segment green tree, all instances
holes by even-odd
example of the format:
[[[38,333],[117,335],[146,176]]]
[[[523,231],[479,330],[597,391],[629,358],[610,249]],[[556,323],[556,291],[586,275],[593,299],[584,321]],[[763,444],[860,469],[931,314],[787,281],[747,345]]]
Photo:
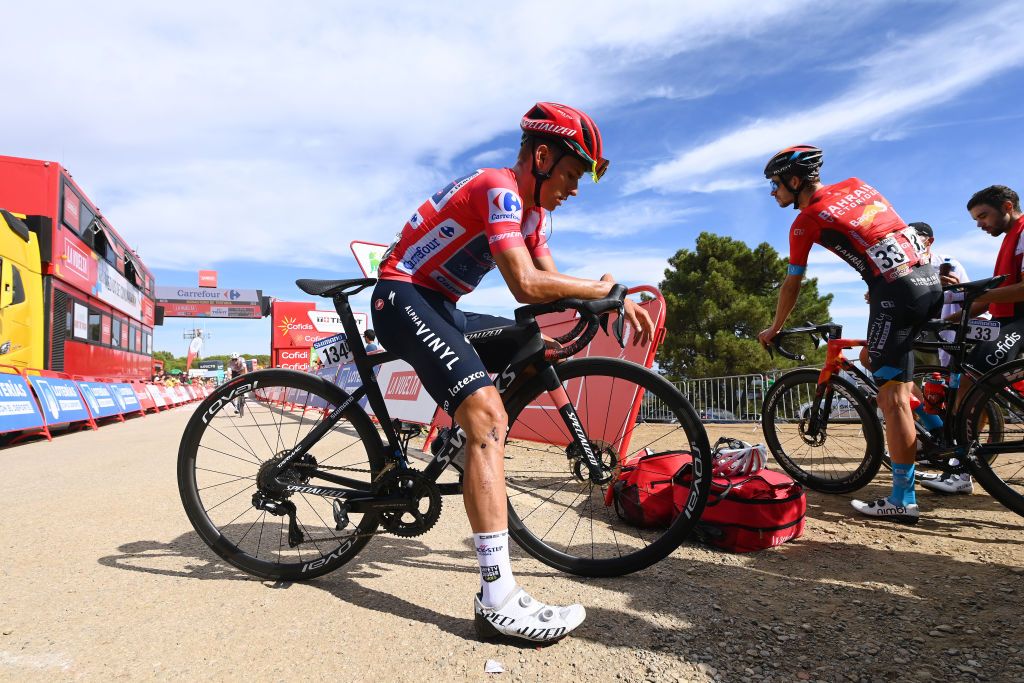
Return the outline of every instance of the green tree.
[[[777,355],[771,359],[757,341],[756,335],[772,323],[780,284],[786,276],[788,261],[766,242],[752,249],[741,241],[703,231],[697,238],[695,251],[680,249],[670,260],[660,287],[667,303],[666,338],[659,351],[658,361],[663,371],[673,379],[696,378],[759,373],[771,368],[790,367],[797,364]],[[816,278],[804,280],[797,304],[786,325],[795,326],[809,321],[816,324],[830,321],[829,306],[833,295],[819,295]],[[813,354],[811,339],[790,338],[786,347],[808,355],[808,363],[823,361],[824,347]]]

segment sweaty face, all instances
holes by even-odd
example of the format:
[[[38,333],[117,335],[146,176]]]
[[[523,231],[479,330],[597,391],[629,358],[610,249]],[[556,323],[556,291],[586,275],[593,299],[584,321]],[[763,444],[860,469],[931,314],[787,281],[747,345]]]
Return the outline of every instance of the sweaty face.
[[[579,158],[571,154],[565,154],[558,161],[550,172],[551,177],[541,185],[540,205],[546,210],[552,211],[570,197],[577,195],[579,182],[583,175],[589,171],[589,167]]]
[[[979,204],[969,210],[972,217],[976,222],[977,226],[992,236],[998,236],[1004,233],[1010,226],[1012,222],[1010,212],[985,204]]]

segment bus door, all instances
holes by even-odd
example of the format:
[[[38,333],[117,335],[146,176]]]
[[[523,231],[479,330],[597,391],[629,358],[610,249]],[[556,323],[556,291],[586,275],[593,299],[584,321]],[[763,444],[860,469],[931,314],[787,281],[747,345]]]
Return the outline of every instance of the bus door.
[[[44,327],[42,297],[42,281],[38,239],[17,216],[0,209],[0,363],[22,367],[43,368],[43,333]]]

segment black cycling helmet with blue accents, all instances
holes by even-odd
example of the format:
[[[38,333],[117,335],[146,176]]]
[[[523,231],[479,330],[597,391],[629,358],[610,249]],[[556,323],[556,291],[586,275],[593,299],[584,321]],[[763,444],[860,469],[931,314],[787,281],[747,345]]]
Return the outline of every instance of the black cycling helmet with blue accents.
[[[802,178],[817,177],[823,161],[823,151],[817,147],[806,145],[798,145],[783,149],[774,155],[767,164],[764,170],[765,177],[771,179],[774,175],[784,179],[790,176],[794,176]]]

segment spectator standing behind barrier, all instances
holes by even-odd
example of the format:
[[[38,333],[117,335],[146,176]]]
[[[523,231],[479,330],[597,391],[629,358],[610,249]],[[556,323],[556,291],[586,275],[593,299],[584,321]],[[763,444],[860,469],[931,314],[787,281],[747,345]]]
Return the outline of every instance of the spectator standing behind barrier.
[[[934,242],[933,228],[929,224],[922,222],[909,223],[921,237],[926,248],[926,255],[933,267],[939,274],[941,285],[946,286],[969,281],[969,277],[964,267],[958,260],[947,255],[933,252],[931,248]],[[946,319],[956,315],[962,310],[962,306],[959,302],[963,300],[963,293],[945,292],[941,318]],[[941,365],[948,368],[950,361],[950,353],[940,349],[938,353]],[[956,332],[952,330],[948,330],[939,333],[940,338],[946,341],[953,341]]]
[[[376,333],[371,329],[367,329],[363,335],[365,342],[365,349],[367,353],[373,353],[380,350],[380,346],[376,343]]]

